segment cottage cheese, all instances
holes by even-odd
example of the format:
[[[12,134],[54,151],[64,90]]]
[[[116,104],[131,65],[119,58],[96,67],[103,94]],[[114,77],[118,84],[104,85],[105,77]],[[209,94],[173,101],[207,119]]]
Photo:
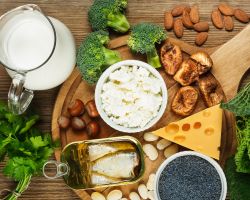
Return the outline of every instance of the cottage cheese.
[[[156,117],[161,106],[163,100],[160,80],[154,76],[151,72],[146,69],[142,67],[136,66],[123,66],[116,70],[109,75],[107,82],[103,84],[101,95],[102,107],[104,111],[113,122],[119,125],[129,128],[142,128],[146,126],[154,117]]]

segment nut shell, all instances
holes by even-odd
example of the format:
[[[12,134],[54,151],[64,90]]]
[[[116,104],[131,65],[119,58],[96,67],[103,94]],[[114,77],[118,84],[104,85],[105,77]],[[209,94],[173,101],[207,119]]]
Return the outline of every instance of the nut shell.
[[[234,25],[233,18],[230,16],[225,16],[224,18],[224,22],[225,30],[228,31],[232,31],[234,29]]]
[[[84,104],[80,99],[76,99],[74,100],[69,104],[68,109],[69,114],[74,117],[79,116],[84,113],[85,109],[84,108]]]
[[[199,98],[198,92],[194,87],[190,86],[185,86],[187,87],[181,87],[177,92],[173,100],[171,107],[173,111],[174,112],[179,115],[184,116],[189,116],[193,111],[198,101],[198,96]]]
[[[223,3],[221,3],[218,7],[218,8],[223,15],[229,16],[233,16],[234,14],[234,10],[230,5]]]
[[[60,128],[65,129],[67,129],[69,127],[70,123],[70,119],[68,117],[64,116],[60,116],[57,121]]]
[[[206,32],[201,32],[197,33],[195,40],[195,44],[199,46],[203,45],[207,40],[208,36],[208,33]]]
[[[195,60],[195,62],[197,66],[199,75],[201,75],[205,73],[211,69],[213,65],[213,62],[211,58],[207,53],[200,51],[201,52],[197,52],[191,55],[190,57],[194,62]]]
[[[184,30],[182,20],[179,18],[175,20],[174,23],[174,29],[173,29],[176,36],[176,37],[181,38],[183,35]]]
[[[182,17],[182,22],[185,27],[189,29],[193,28],[193,24],[190,18],[189,12],[185,9],[184,9]]]
[[[237,20],[243,23],[248,23],[249,22],[249,18],[246,12],[240,9],[236,9],[234,15]]]
[[[173,28],[174,20],[174,19],[171,13],[169,12],[165,12],[164,19],[164,25],[166,29],[167,30],[171,30]]]
[[[198,32],[207,32],[209,30],[209,26],[208,22],[203,21],[203,22],[196,23],[194,26],[194,29]]]
[[[199,20],[200,20],[198,7],[199,6],[195,5],[191,7],[190,16],[191,21],[195,24],[199,22]]]
[[[174,77],[174,79],[178,82],[183,86],[185,86],[189,85],[195,81],[198,80],[199,77],[198,68],[196,64],[192,59],[188,59],[188,60],[183,61],[180,67],[180,68],[176,73]]]
[[[88,136],[90,136],[92,138],[96,138],[100,131],[100,125],[95,121],[90,121],[87,125],[87,132]]]
[[[183,12],[186,7],[186,5],[178,5],[176,6],[172,9],[171,13],[173,17],[177,17],[181,15],[182,15]]]
[[[88,101],[85,105],[85,108],[88,114],[91,118],[94,118],[99,116],[99,114],[97,110],[96,105],[94,100],[92,100]]]
[[[72,129],[77,130],[77,131],[84,130],[86,126],[86,124],[84,120],[85,119],[83,119],[79,117],[73,117],[71,121],[71,125]]]
[[[223,18],[220,11],[219,10],[216,10],[212,11],[211,15],[211,19],[213,23],[214,26],[218,29],[222,29],[224,27]]]
[[[179,46],[170,44],[171,43],[167,42],[161,47],[160,52],[162,65],[163,65],[165,70],[167,74],[172,75],[174,75],[177,71],[179,68],[181,64],[183,59],[182,54],[182,52]]]

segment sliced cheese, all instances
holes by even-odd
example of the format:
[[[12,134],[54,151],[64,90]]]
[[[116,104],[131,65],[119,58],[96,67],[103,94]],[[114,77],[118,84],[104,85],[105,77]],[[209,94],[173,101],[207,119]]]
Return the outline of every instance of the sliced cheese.
[[[153,132],[154,134],[164,138],[185,147],[190,149],[204,154],[219,160],[220,152],[221,137],[222,123],[222,110],[219,105],[217,105],[206,109],[193,115],[176,122],[170,123],[165,127]]]

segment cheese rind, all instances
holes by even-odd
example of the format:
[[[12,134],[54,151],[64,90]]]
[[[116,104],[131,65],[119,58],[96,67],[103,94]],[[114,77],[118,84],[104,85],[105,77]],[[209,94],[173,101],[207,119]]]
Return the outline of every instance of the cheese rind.
[[[222,125],[222,114],[223,112],[219,105],[217,105],[206,109],[179,121],[175,122],[169,124],[165,127],[153,132],[154,134],[164,138],[185,147],[190,149],[204,154],[219,160],[220,154],[221,135]]]

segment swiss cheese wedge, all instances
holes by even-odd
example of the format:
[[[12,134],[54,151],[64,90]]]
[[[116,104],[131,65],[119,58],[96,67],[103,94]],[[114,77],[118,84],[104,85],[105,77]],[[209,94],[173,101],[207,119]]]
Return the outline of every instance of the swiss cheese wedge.
[[[215,106],[211,107],[204,110],[179,121],[175,122],[169,124],[165,127],[153,132],[154,134],[164,138],[185,147],[204,154],[219,160],[220,152],[221,137],[222,123],[222,110],[219,104]]]

